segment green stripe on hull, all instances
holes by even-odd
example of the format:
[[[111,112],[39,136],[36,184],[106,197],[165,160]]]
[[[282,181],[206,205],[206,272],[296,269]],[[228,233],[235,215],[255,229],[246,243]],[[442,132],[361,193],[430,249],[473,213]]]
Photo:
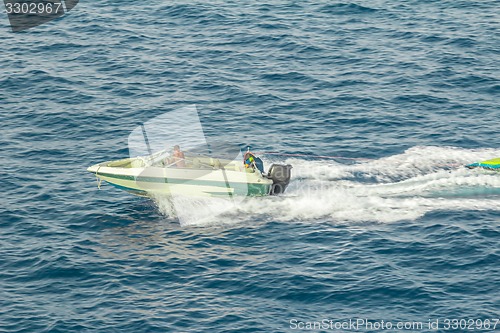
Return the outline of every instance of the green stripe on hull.
[[[103,179],[106,181],[114,185],[125,187],[124,185],[116,184],[112,183],[112,179],[122,180],[137,183],[144,183],[154,185],[168,184],[173,186],[180,185],[191,187],[192,186],[210,186],[220,188],[222,190],[217,192],[211,191],[201,191],[208,195],[217,196],[237,195],[250,196],[264,196],[269,194],[272,184],[266,183],[256,184],[258,183],[242,183],[234,182],[229,184],[232,185],[228,187],[224,181],[215,181],[196,179],[185,180],[172,178],[147,177],[141,176],[136,177],[127,175],[120,175],[105,173],[98,173],[97,176],[111,179]],[[135,189],[138,191],[142,191],[146,192],[148,187],[151,193],[160,190],[146,185],[141,189]]]

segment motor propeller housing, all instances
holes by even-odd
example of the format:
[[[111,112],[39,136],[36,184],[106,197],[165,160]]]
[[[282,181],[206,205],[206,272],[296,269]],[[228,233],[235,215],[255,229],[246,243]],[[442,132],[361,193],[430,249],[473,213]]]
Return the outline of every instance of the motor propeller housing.
[[[292,166],[288,164],[287,165],[279,164],[273,164],[268,171],[267,178],[273,180],[273,184],[271,188],[270,195],[277,195],[283,193],[287,187],[290,181],[291,176],[291,172]]]

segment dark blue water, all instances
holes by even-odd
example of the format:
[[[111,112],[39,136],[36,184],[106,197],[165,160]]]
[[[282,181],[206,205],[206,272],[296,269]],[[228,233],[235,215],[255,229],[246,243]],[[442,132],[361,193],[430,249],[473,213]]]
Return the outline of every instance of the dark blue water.
[[[237,2],[81,2],[70,14],[50,23],[16,34],[10,32],[5,13],[0,21],[0,97],[2,177],[0,240],[0,332],[295,332],[289,321],[345,320],[363,318],[374,321],[415,321],[499,318],[500,298],[500,181],[499,174],[466,170],[459,165],[499,156],[499,7],[496,1],[442,1],[272,2],[256,4]],[[99,162],[128,156],[127,137],[136,126],[163,113],[196,104],[207,137],[242,145],[251,144],[256,150],[298,154],[316,154],[368,159],[359,162],[265,155],[264,162],[285,161],[294,165],[294,177],[286,196],[246,200],[239,209],[206,222],[199,219],[182,224],[162,203],[135,197],[105,185],[100,192],[85,167]],[[362,328],[358,331],[395,331]],[[409,331],[432,331],[426,327]],[[493,326],[479,331],[494,331]]]

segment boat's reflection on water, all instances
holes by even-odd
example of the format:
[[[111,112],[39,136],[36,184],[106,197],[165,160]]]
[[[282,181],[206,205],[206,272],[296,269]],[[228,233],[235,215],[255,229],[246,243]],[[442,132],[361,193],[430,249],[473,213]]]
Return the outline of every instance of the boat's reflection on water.
[[[132,204],[136,210],[135,216],[126,216],[126,218],[134,218],[132,222],[125,225],[102,229],[98,234],[96,239],[92,239],[92,244],[85,245],[96,252],[101,260],[119,260],[121,265],[125,265],[128,260],[144,260],[145,265],[153,265],[159,263],[186,261],[194,261],[198,263],[209,262],[215,258],[219,260],[244,260],[251,260],[256,264],[260,261],[265,262],[266,256],[253,255],[247,259],[243,252],[248,251],[249,243],[241,240],[263,225],[256,220],[252,226],[235,223],[224,223],[204,224],[202,228],[181,226],[177,218],[172,218],[157,214],[157,208],[155,204],[142,201]],[[129,210],[123,214],[129,214]]]

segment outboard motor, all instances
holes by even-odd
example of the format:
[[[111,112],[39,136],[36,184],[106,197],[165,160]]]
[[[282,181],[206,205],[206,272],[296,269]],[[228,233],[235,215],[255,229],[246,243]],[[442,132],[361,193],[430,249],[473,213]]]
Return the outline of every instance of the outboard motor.
[[[267,177],[268,178],[274,181],[269,195],[275,195],[283,193],[287,187],[290,181],[291,176],[291,172],[292,166],[290,165],[272,164],[268,172]]]

